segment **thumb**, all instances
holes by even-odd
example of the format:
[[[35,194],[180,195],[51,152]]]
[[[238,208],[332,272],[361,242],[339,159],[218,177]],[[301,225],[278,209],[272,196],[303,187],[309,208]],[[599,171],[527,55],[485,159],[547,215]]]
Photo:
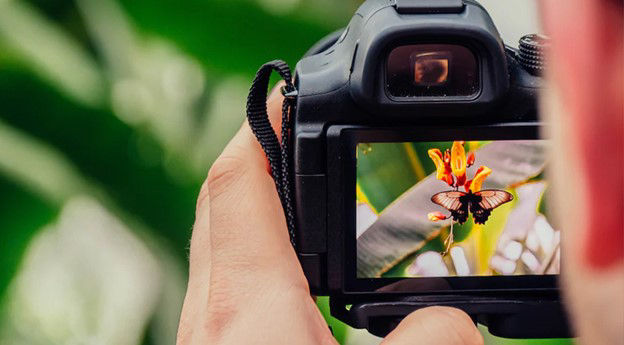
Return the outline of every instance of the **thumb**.
[[[400,322],[396,329],[389,334],[382,343],[382,345],[424,344],[433,345],[483,345],[484,340],[470,317],[464,312],[458,309],[447,307],[428,307],[413,312]]]

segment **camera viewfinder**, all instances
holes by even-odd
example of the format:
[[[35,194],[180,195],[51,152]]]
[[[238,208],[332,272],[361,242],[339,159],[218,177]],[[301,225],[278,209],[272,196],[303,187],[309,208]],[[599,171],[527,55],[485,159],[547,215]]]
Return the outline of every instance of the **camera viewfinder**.
[[[417,45],[407,45],[398,47],[391,51],[387,63],[386,87],[389,94],[394,97],[405,98],[415,97],[420,98],[443,97],[470,97],[476,95],[479,90],[479,78],[476,57],[469,49],[461,45],[447,44],[421,44]]]
[[[412,63],[414,70],[414,84],[418,86],[428,86],[441,85],[445,84],[448,80],[450,54],[447,52],[430,52],[426,53],[419,53],[412,57],[413,63]]]

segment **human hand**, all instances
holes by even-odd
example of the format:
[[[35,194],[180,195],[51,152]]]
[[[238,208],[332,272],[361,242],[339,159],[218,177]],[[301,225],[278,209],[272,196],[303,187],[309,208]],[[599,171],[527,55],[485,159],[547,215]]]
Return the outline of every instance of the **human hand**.
[[[284,214],[263,152],[246,121],[212,167],[198,197],[195,223],[190,248],[190,260],[188,288],[181,317],[177,345],[203,344],[337,344],[309,292],[307,282],[289,240]],[[483,344],[483,339],[469,316],[460,310],[446,307],[433,307],[416,311],[403,320],[395,330],[384,340],[383,344]],[[282,98],[275,90],[269,98],[268,111],[273,124],[279,123]]]
[[[624,212],[624,63],[624,6],[622,1],[604,0],[595,1],[575,0],[568,1],[546,0],[540,2],[543,24],[551,40],[550,56],[551,66],[547,74],[547,87],[542,95],[542,113],[551,125],[549,130],[553,141],[552,163],[549,169],[553,186],[553,202],[557,227],[562,230],[562,285],[570,317],[581,344],[622,344],[624,339],[624,228],[622,224]]]

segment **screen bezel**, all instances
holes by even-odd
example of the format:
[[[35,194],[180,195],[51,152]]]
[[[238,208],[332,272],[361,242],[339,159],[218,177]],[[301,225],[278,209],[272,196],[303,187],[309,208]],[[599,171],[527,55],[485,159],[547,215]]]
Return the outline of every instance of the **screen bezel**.
[[[337,221],[342,224],[343,230],[338,238],[331,239],[339,234],[328,234],[329,242],[340,243],[340,247],[330,244],[328,254],[330,277],[332,276],[331,262],[343,264],[342,274],[342,293],[368,293],[373,292],[423,294],[451,294],[459,291],[466,292],[532,292],[557,290],[558,275],[477,276],[465,277],[403,278],[356,278],[356,226],[355,222],[356,194],[356,148],[358,143],[438,141],[468,140],[528,140],[545,139],[540,137],[540,125],[533,123],[520,123],[467,127],[456,127],[374,128],[343,126],[335,126],[328,131],[328,150],[332,151],[332,142],[339,145],[339,155],[328,154],[328,175],[338,177],[333,183],[341,184],[343,208],[344,212],[339,216],[329,210],[330,222]],[[336,135],[339,141],[333,141],[330,137]],[[332,162],[332,156],[339,160]]]

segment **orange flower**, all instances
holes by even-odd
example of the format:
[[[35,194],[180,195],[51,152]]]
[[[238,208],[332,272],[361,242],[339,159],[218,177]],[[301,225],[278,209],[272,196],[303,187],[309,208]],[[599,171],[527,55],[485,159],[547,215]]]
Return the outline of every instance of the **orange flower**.
[[[469,186],[467,183],[467,190],[471,191],[475,193],[481,190],[482,184],[485,180],[492,172],[492,170],[486,166],[481,166],[477,171],[474,178],[471,180]]]
[[[432,212],[427,215],[427,216],[430,221],[434,221],[435,222],[440,220],[444,220],[448,218],[448,217],[440,212]]]
[[[432,160],[436,167],[436,179],[444,181],[450,185],[454,184],[453,183],[453,178],[451,174],[452,172],[450,165],[450,155],[446,151],[444,155],[439,149],[435,148],[427,151],[429,156]]]
[[[450,167],[451,155],[449,149],[446,149],[444,153],[444,162],[446,166],[446,167],[450,169]]]
[[[457,185],[463,185],[466,180],[466,167],[467,163],[466,160],[466,156],[464,147],[463,142],[455,141],[452,146],[451,151],[451,160],[450,160],[452,171],[457,179]]]
[[[466,160],[467,167],[469,167],[473,165],[475,161],[475,156],[474,152],[470,152]]]
[[[464,146],[464,141],[454,141],[450,150],[446,149],[443,154],[439,149],[435,148],[428,150],[428,154],[436,166],[436,178],[446,183],[450,186],[456,188],[463,186],[467,192],[471,191],[474,193],[480,191],[482,184],[485,180],[493,171],[485,166],[481,166],[477,171],[473,179],[467,181],[466,171],[468,167],[472,166],[475,162],[475,152],[470,152],[467,157]]]
[[[443,180],[450,186],[454,186],[454,179],[452,175],[453,174],[446,174]]]
[[[465,191],[468,192],[469,192],[470,188],[470,186],[472,183],[473,179],[469,180],[467,180],[464,185]]]

